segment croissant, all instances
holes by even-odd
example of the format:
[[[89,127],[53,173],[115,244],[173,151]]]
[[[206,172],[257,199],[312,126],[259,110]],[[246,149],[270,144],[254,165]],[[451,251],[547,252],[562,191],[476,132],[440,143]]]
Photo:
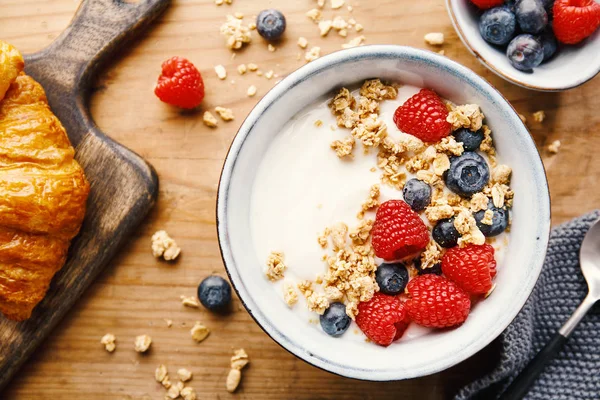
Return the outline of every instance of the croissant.
[[[20,321],[29,318],[33,309],[44,297],[54,274],[64,265],[71,240],[78,233],[85,214],[89,185],[81,167],[74,159],[74,150],[61,123],[50,109],[43,88],[32,78],[23,73],[24,63],[22,56],[14,47],[0,41],[0,310],[7,318]]]

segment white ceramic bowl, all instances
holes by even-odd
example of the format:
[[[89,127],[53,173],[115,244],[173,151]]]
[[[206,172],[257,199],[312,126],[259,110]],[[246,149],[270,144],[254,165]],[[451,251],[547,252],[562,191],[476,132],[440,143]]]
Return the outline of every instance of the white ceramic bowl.
[[[536,282],[544,259],[550,227],[550,208],[548,187],[542,163],[530,135],[515,111],[499,92],[472,71],[446,58],[430,52],[407,47],[378,45],[359,47],[330,54],[306,65],[291,74],[274,87],[254,108],[242,125],[232,144],[223,169],[217,198],[217,227],[222,256],[232,284],[250,314],[269,336],[290,352],[313,365],[340,375],[367,380],[398,380],[431,374],[459,363],[487,345],[503,331],[521,309]],[[481,106],[493,131],[500,160],[514,168],[512,184],[515,194],[510,243],[496,279],[497,286],[491,297],[476,305],[465,323],[456,329],[441,331],[411,340],[400,341],[385,349],[370,343],[330,337],[291,312],[263,273],[264,260],[259,260],[255,254],[249,222],[251,193],[257,168],[272,140],[286,122],[315,99],[345,85],[355,84],[374,77],[431,88],[444,97],[458,103],[475,103]]]
[[[464,44],[477,59],[494,73],[510,82],[526,88],[541,91],[561,91],[576,87],[590,80],[600,72],[600,29],[584,41],[576,46],[567,46],[561,47],[555,56],[549,61],[535,68],[534,72],[527,72],[519,71],[511,65],[503,49],[495,47],[483,40],[479,31],[478,22],[480,14],[475,6],[468,0],[446,0],[446,6],[451,20],[458,35]]]

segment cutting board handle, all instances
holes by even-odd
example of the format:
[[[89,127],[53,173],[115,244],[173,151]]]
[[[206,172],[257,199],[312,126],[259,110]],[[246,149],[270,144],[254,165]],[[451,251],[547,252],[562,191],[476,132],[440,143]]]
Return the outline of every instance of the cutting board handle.
[[[48,77],[41,82],[46,91],[56,91],[57,97],[78,99],[77,104],[50,104],[57,114],[74,113],[73,106],[83,115],[78,116],[72,114],[68,117],[92,123],[85,110],[89,99],[90,87],[96,71],[112,58],[116,51],[120,49],[127,40],[133,38],[167,8],[172,0],[140,0],[136,2],[121,0],[83,0],[69,26],[55,41],[41,51],[26,57],[26,70],[33,75]],[[77,145],[82,138],[77,132],[69,132],[72,141]]]

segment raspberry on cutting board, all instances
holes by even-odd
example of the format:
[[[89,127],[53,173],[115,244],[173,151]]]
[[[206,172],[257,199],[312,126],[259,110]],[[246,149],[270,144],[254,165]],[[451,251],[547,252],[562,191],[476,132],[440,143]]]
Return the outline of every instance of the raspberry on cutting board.
[[[429,231],[423,221],[415,211],[405,202],[401,200],[390,200],[381,204],[376,213],[376,217],[372,230],[372,245],[376,256],[388,260],[395,260],[404,258],[424,250],[429,242]]]
[[[462,324],[467,318],[469,314],[471,304],[469,295],[465,292],[453,282],[444,277],[432,274],[418,275],[410,281],[407,288],[409,298],[405,303],[408,316],[410,320],[422,326],[436,328],[442,328],[453,327]]]
[[[410,98],[395,111],[393,118],[394,122],[398,128],[404,132],[415,136],[425,142],[436,142],[447,136],[451,133],[451,125],[446,120],[448,113],[446,106],[438,95],[433,91],[429,89],[423,89]]]
[[[442,270],[445,276],[454,282],[464,290],[472,294],[484,294],[490,291],[492,287],[492,279],[496,274],[496,262],[494,258],[494,249],[490,244],[476,245],[471,244],[464,247],[455,247],[448,250],[444,255],[442,261]]]
[[[567,44],[576,44],[593,34],[600,25],[600,5],[594,0],[556,0],[553,7],[554,20],[553,21],[553,28],[556,38],[561,42]]]
[[[204,85],[200,72],[191,62],[184,58],[180,57],[173,57],[162,63],[162,71],[155,88],[155,95],[162,101],[171,105],[186,109],[190,109],[199,105],[205,96]]]
[[[358,314],[356,318],[356,323],[366,336],[372,341],[382,346],[388,346],[395,340],[399,339],[407,328],[409,323],[406,317],[406,312],[405,307],[398,297],[377,292],[370,301],[358,303]]]

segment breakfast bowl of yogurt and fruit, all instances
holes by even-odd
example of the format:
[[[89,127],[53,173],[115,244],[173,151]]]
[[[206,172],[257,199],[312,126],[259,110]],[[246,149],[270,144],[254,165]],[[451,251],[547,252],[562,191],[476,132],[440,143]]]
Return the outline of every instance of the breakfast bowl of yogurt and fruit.
[[[233,286],[248,311],[265,332],[288,351],[315,366],[348,377],[376,381],[406,379],[430,374],[457,364],[490,343],[514,318],[530,295],[542,266],[550,228],[550,204],[544,169],[532,139],[514,109],[492,86],[467,68],[432,52],[399,46],[365,46],[331,54],[310,63],[286,77],[260,101],[245,120],[233,142],[223,168],[217,199],[217,227],[222,256]]]

